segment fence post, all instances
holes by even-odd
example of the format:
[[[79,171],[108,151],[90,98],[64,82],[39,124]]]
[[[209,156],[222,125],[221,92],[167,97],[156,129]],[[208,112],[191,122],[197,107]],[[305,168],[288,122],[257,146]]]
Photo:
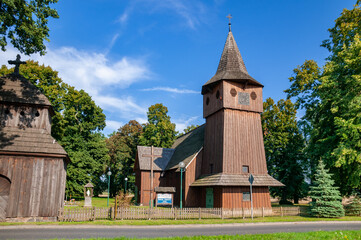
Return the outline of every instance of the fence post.
[[[265,214],[264,216],[264,207],[262,207],[262,216],[264,219]]]
[[[244,208],[242,206],[242,218],[245,219],[245,217]]]
[[[151,220],[151,208],[149,208],[148,216],[148,220]]]
[[[63,217],[62,214],[63,216],[62,212],[62,208],[61,207],[58,211],[58,221],[62,221]]]
[[[200,206],[198,212],[199,210],[199,220],[201,220],[201,209]]]
[[[120,210],[120,219],[123,220],[123,207],[121,207]]]
[[[174,208],[174,220],[177,220],[176,208]]]
[[[223,208],[221,208],[221,219],[223,220],[224,219],[223,212]]]
[[[232,207],[232,219],[234,216],[234,211]]]
[[[298,207],[298,216],[302,215],[301,214],[300,207]]]
[[[281,217],[283,217],[283,210],[282,206],[280,207],[281,211]]]

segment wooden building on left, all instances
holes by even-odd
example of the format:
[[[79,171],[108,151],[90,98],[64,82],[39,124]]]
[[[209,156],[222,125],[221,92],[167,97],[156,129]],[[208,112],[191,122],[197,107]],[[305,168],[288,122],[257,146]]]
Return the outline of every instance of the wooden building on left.
[[[19,64],[25,62],[20,62],[20,56],[18,56],[17,61],[13,61],[16,65],[14,73],[0,77],[0,221],[33,221],[56,220],[59,208],[63,207],[66,178],[66,168],[70,160],[66,152],[56,141],[51,135],[51,118],[54,113],[51,105],[46,96],[39,91],[40,90],[19,74]]]

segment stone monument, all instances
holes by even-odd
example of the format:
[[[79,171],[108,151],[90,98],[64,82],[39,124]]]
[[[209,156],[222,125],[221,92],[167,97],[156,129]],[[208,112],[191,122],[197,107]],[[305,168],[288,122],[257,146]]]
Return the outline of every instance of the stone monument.
[[[84,196],[85,198],[84,207],[92,207],[92,203],[93,191],[94,186],[90,182],[84,186]]]

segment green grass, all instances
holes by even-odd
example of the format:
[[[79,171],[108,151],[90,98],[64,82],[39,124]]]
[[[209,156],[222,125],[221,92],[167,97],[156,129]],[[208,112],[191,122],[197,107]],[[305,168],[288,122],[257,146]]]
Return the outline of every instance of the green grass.
[[[178,240],[216,240],[220,239],[229,240],[257,240],[261,239],[266,240],[280,240],[284,239],[305,240],[337,240],[341,239],[346,240],[354,240],[361,239],[361,230],[356,231],[322,231],[299,233],[281,233],[265,234],[243,235],[231,235],[209,236],[203,236],[183,237],[161,238],[143,238],[141,239],[163,240],[167,240],[171,239]],[[138,239],[136,238],[131,238],[122,237],[118,238],[90,238],[94,240],[96,239],[99,240],[119,240]]]
[[[57,225],[80,225],[84,224],[97,225],[171,225],[194,224],[216,224],[239,223],[249,223],[272,222],[301,222],[324,221],[361,221],[361,217],[345,217],[333,219],[334,218],[317,218],[297,216],[286,216],[284,217],[274,217],[254,218],[254,220],[248,219],[221,219],[183,220],[168,220],[170,219],[162,220],[98,220],[94,221],[74,222],[48,222],[18,223],[0,222],[0,226],[19,225]]]
[[[92,206],[97,207],[107,207],[107,197],[93,197],[92,200]],[[77,208],[82,208],[84,205],[84,200],[75,201],[77,206],[66,206],[63,208],[67,209],[72,208],[70,209]],[[115,202],[115,199],[113,198],[109,198],[109,207],[110,207],[114,206]]]

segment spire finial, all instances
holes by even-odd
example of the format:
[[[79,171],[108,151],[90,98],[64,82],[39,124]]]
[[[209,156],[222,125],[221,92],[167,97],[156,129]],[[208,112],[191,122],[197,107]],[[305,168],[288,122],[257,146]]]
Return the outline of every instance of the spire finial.
[[[231,20],[232,16],[230,13],[227,17],[229,20],[229,25],[228,23],[229,27],[229,32],[231,32]]]
[[[22,57],[18,54],[16,58],[16,60],[9,60],[8,63],[14,65],[15,65],[14,72],[14,74],[19,74],[19,66],[22,64],[26,64],[26,62],[20,60],[21,58]]]

